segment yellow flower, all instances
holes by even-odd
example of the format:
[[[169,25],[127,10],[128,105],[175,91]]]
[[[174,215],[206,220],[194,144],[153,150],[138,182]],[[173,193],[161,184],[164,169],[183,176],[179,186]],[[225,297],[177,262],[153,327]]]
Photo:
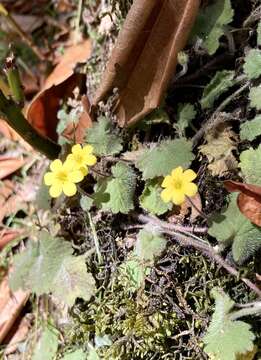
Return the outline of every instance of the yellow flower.
[[[162,200],[166,203],[172,201],[176,205],[181,205],[185,200],[185,196],[191,197],[195,196],[198,190],[197,185],[191,182],[198,176],[194,171],[190,169],[183,171],[183,168],[180,166],[173,170],[172,169],[171,175],[167,175],[164,179],[161,186],[166,189],[161,192],[161,196]]]
[[[87,166],[91,166],[96,164],[97,160],[97,159],[92,153],[94,148],[90,145],[86,145],[83,147],[79,144],[77,144],[72,147],[72,153],[67,156],[67,159],[73,162],[76,169],[80,169],[83,173],[84,176],[86,176],[88,172],[88,170]]]
[[[47,172],[44,177],[44,183],[48,186],[50,186],[49,192],[50,196],[56,198],[60,196],[62,192],[67,196],[72,196],[76,194],[77,190],[75,183],[82,181],[84,176],[82,172],[78,169],[75,169],[73,162],[66,160],[63,164],[60,159],[55,159],[50,165],[51,172]]]

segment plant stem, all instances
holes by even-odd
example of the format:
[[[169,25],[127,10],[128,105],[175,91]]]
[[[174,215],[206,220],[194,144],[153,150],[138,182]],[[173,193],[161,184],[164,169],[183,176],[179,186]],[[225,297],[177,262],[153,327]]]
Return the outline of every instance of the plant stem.
[[[17,104],[12,100],[6,98],[0,89],[0,113],[11,127],[27,142],[34,148],[39,151],[45,155],[50,159],[57,159],[60,152],[61,147],[50,139],[46,138],[39,134],[25,118],[21,110]]]
[[[256,302],[250,307],[244,308],[234,312],[230,314],[229,318],[232,320],[235,320],[242,317],[252,315],[257,315],[261,313],[261,302]]]
[[[89,223],[92,231],[94,242],[95,247],[98,260],[98,263],[101,264],[102,264],[102,257],[99,246],[99,242],[96,230],[93,222],[92,219],[90,212],[87,212],[88,216]]]
[[[5,71],[8,82],[11,92],[11,94],[15,102],[21,107],[23,106],[24,102],[24,93],[23,88],[20,77],[19,71],[16,65],[14,57],[12,53],[11,56],[8,57],[5,62],[5,66],[4,71]]]
[[[141,222],[155,226],[159,228],[159,230],[174,237],[174,239],[178,242],[180,246],[185,247],[192,247],[199,251],[210,259],[214,261],[226,270],[232,275],[239,279],[243,282],[253,291],[261,298],[261,290],[253,283],[249,279],[242,277],[240,277],[240,273],[232,266],[221,257],[210,244],[206,242],[202,239],[181,229],[178,230],[176,227],[175,231],[173,227],[176,225],[169,224],[157,218],[143,215],[138,215],[137,217]]]
[[[35,54],[38,58],[39,60],[43,61],[46,59],[45,58],[33,42],[31,38],[24,32],[20,26],[15,20],[10,13],[6,10],[4,6],[0,3],[0,14],[1,14],[6,17],[7,20],[13,28],[24,41],[31,49]]]

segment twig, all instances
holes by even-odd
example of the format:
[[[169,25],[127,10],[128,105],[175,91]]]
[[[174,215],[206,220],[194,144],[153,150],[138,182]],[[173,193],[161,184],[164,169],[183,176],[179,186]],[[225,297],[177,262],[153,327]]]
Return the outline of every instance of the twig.
[[[240,277],[240,273],[236,269],[223,259],[220,255],[216,253],[215,249],[202,239],[198,237],[193,234],[189,234],[187,231],[177,230],[171,230],[170,227],[171,224],[165,223],[165,222],[153,217],[142,215],[138,215],[137,218],[142,222],[158,227],[164,233],[174,236],[176,241],[183,247],[192,247],[196,249],[202,253],[210,259],[215,261],[218,264],[225,269],[232,275],[239,279],[243,282],[253,291],[261,298],[261,290],[253,283],[249,279],[242,277]]]
[[[31,49],[40,60],[44,62],[45,58],[34,43],[33,42],[31,38],[24,32],[20,26],[15,20],[12,16],[0,2],[0,14],[1,14],[6,17],[7,20],[18,34]]]
[[[199,141],[206,131],[211,127],[215,127],[216,122],[220,121],[217,115],[224,110],[227,105],[250,86],[250,82],[247,82],[243,85],[236,91],[224,100],[215,111],[212,115],[205,123],[201,128],[194,136],[192,139],[193,143],[195,147]],[[242,80],[245,80],[245,76],[238,78],[236,82],[242,82]]]
[[[39,151],[45,155],[50,159],[56,159],[60,153],[61,147],[50,139],[46,138],[39,134],[25,118],[21,110],[17,104],[12,100],[6,98],[0,89],[0,113],[11,127],[26,141],[34,148]]]

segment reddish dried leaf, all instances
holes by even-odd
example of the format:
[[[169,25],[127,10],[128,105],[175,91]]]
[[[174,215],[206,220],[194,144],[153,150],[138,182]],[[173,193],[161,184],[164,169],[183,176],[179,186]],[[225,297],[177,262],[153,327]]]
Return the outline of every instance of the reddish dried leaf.
[[[20,136],[7,124],[4,120],[0,119],[0,133],[5,137],[11,140],[16,141],[20,139]]]
[[[10,215],[10,214],[14,213],[20,209],[21,209],[26,205],[24,205],[22,197],[16,194],[15,191],[15,187],[14,185],[11,181],[7,180],[0,184],[0,223],[2,222],[5,217]]]
[[[31,322],[30,321],[27,317],[23,317],[20,321],[16,321],[16,322],[13,327],[12,332],[14,333],[10,334],[7,335],[10,339],[4,353],[5,356],[15,352],[18,348],[21,342],[26,339],[27,336],[31,326]]]
[[[228,191],[233,192],[240,192],[237,198],[237,204],[242,214],[248,218],[251,222],[258,226],[261,226],[261,186],[246,184],[234,181],[229,180],[224,182],[225,187]]]
[[[20,230],[12,229],[5,229],[7,228],[0,230],[0,250],[2,250],[4,246],[8,244],[8,243],[16,238],[20,235],[21,235],[21,231]]]
[[[48,77],[42,90],[32,101],[27,110],[27,119],[42,135],[47,136],[54,140],[57,140],[57,136],[56,129],[58,121],[57,117],[57,113],[59,109],[61,100],[73,96],[73,91],[77,86],[81,88],[82,85],[85,84],[85,74],[74,74],[74,69],[78,62],[79,63],[86,62],[91,53],[91,44],[90,40],[86,40],[82,43],[67,49],[61,59],[61,61],[55,68],[49,77]]]
[[[27,301],[29,297],[29,292],[26,292],[19,290],[12,294],[8,284],[8,277],[6,276],[2,281],[0,288],[0,344],[4,340],[11,328]]]
[[[4,157],[0,157],[0,180],[3,179],[9,175],[13,173],[19,169],[25,164],[25,160],[23,159],[19,159],[6,157],[2,156]]]
[[[160,0],[156,1],[148,0],[135,0],[130,10],[119,36],[115,47],[110,58],[100,86],[95,96],[94,105],[104,98],[116,86],[119,90],[119,101],[117,105],[118,120],[120,125],[129,125],[134,123],[143,117],[159,105],[170,80],[173,76],[177,63],[177,57],[178,53],[185,45],[198,10],[200,1],[198,0]]]

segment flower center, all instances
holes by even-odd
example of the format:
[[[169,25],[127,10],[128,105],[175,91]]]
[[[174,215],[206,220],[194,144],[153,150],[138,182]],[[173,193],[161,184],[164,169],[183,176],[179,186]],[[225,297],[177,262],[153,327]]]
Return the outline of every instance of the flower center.
[[[63,183],[67,181],[68,181],[68,175],[66,171],[60,170],[62,171],[60,171],[56,174],[56,178]]]
[[[182,181],[179,179],[175,179],[173,183],[173,185],[176,190],[180,190],[182,187]]]
[[[83,158],[82,155],[78,154],[73,157],[75,157],[75,161],[78,163],[82,163],[83,162]]]

